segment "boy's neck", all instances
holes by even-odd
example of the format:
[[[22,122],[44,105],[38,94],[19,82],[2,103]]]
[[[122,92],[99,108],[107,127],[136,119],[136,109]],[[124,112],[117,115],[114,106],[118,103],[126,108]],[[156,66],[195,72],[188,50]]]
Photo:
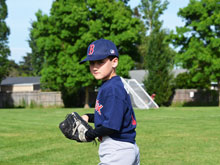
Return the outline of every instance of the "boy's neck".
[[[104,82],[109,80],[118,75],[115,73],[112,74],[106,79],[101,80]]]

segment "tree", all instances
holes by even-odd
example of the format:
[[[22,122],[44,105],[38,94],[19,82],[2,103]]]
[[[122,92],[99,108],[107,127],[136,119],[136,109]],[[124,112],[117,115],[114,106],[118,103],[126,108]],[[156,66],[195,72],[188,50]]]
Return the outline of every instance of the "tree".
[[[148,44],[148,49],[146,59],[146,66],[148,73],[148,75],[144,82],[145,86],[147,90],[150,94],[156,94],[155,100],[158,105],[168,105],[168,103],[169,99],[172,94],[172,84],[173,76],[171,72],[172,72],[173,66],[173,60],[175,55],[174,51],[170,48],[168,42],[166,42],[166,38],[168,34],[163,31],[161,31],[157,33],[151,33],[150,38]]]
[[[24,61],[19,62],[19,64],[15,63],[15,61],[13,60],[8,60],[8,66],[7,71],[8,69],[7,76],[10,77],[21,77],[19,76],[25,77],[30,76],[34,76],[32,70],[29,58],[29,56],[25,56],[23,57]]]
[[[178,74],[176,78],[174,80],[174,88],[177,89],[196,89],[194,88],[200,89],[207,88],[209,88],[205,86],[207,85],[206,81],[198,82],[193,82],[192,79],[192,75],[188,74],[190,73],[185,72],[183,73]]]
[[[155,101],[160,105],[165,105],[167,104],[172,93],[172,88],[171,83],[173,78],[171,72],[173,68],[173,61],[175,53],[169,46],[169,44],[167,41],[167,36],[169,35],[168,31],[162,29],[162,24],[163,22],[159,20],[160,15],[162,15],[164,10],[167,8],[168,3],[169,2],[165,0],[162,4],[161,0],[142,0],[140,8],[144,16],[143,17],[145,21],[147,30],[149,36],[147,36],[145,40],[146,46],[146,53],[144,57],[145,63],[145,67],[148,72],[148,76],[145,78],[144,83],[146,89],[149,94],[156,94]]]
[[[23,56],[23,60],[20,62],[19,63],[19,68],[22,74],[22,76],[35,76],[37,75],[33,73],[33,70],[31,55],[30,53],[27,53],[27,56]]]
[[[9,63],[8,72],[7,76],[10,77],[16,77],[21,76],[20,68],[18,64],[13,60],[9,60],[8,65]]]
[[[162,4],[162,1],[160,0],[141,0],[141,3],[140,8],[143,14],[143,18],[147,27],[147,29],[149,32],[150,35],[153,31],[159,31],[161,29],[163,22],[164,21],[160,21],[159,18],[167,8],[168,3],[169,4],[167,0],[165,0]]]
[[[44,15],[40,10],[36,15],[38,20],[32,23],[31,38],[36,45],[36,51],[39,55],[43,55],[43,68],[41,72],[42,76],[42,83],[44,83],[46,87],[52,90],[61,90],[65,96],[63,97],[67,98],[74,95],[79,90],[83,87],[86,88],[94,88],[96,84],[93,77],[89,71],[88,63],[84,65],[79,65],[79,61],[85,58],[88,45],[93,41],[102,38],[108,39],[114,42],[118,48],[120,55],[119,63],[124,63],[129,66],[123,67],[119,67],[118,72],[121,76],[127,76],[133,60],[137,60],[139,56],[137,52],[137,45],[139,42],[139,19],[132,17],[132,11],[123,1],[109,0],[90,0],[86,1],[78,0],[54,0],[50,13],[50,16]],[[70,97],[71,101],[74,100]]]
[[[139,33],[140,33],[140,44],[138,46],[138,51],[140,55],[140,57],[139,61],[136,61],[135,68],[138,69],[145,69],[144,62],[144,58],[146,54],[147,50],[147,48],[148,36],[146,35],[148,27],[145,25],[143,21],[141,21],[140,25],[141,29]],[[138,6],[134,8],[134,17],[135,17],[141,20],[141,14]]]
[[[7,57],[10,55],[10,51],[7,45],[8,41],[8,36],[10,33],[9,29],[6,24],[5,21],[5,20],[7,17],[7,6],[5,2],[5,0],[0,0],[0,82],[6,76],[7,72],[8,65],[8,61]]]
[[[220,13],[219,15],[220,7],[219,0],[191,0],[187,7],[183,8],[179,10],[178,14],[185,22],[185,26],[176,28],[176,33],[173,32],[171,38],[173,43],[179,50],[178,57],[177,55],[179,65],[187,69],[192,77],[192,81],[196,83],[203,82],[204,86],[210,85],[212,81],[218,82],[219,98],[219,107],[220,105],[220,37]]]
[[[43,67],[44,60],[44,56],[43,52],[39,52],[39,51],[36,45],[36,42],[33,36],[33,31],[31,31],[30,34],[30,39],[28,41],[30,47],[32,51],[31,53],[27,53],[27,58],[29,59],[29,63],[30,63],[33,75],[38,76],[42,75],[41,74],[41,71]],[[34,24],[32,24],[32,29],[35,29]]]

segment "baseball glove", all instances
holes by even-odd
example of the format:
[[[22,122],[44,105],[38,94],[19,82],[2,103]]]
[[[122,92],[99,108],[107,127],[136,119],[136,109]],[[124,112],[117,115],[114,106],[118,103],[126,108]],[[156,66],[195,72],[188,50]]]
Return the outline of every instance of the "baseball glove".
[[[86,131],[90,130],[88,129],[93,129],[86,121],[82,119],[82,117],[76,112],[74,112],[70,114],[67,114],[66,119],[59,124],[59,127],[61,131],[65,136],[67,138],[72,140],[76,140],[78,142],[91,142],[92,140],[87,139],[85,135]]]

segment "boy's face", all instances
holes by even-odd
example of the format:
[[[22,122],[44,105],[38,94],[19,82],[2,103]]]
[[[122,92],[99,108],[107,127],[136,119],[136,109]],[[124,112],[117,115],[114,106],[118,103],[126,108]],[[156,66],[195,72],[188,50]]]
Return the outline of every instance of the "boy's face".
[[[104,58],[106,59],[95,61],[90,61],[90,71],[95,78],[95,79],[99,80],[103,80],[103,81],[111,79],[112,77],[116,75],[115,68],[117,67],[118,63],[118,58],[115,58],[111,60],[108,58]]]

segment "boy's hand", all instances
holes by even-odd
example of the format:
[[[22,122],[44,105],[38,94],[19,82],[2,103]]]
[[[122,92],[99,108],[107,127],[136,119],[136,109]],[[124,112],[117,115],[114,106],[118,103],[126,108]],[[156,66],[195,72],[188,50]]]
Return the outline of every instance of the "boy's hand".
[[[77,112],[73,112],[73,113],[67,115],[66,119],[59,124],[59,127],[61,131],[65,136],[67,138],[72,140],[76,140],[78,142],[90,142],[94,140],[95,139],[88,139],[85,134],[88,130],[93,130],[93,128],[89,125],[87,121],[88,121],[89,117],[87,115],[83,115],[84,117],[82,118]]]
[[[80,117],[84,118],[82,119],[85,120],[88,124],[89,117],[86,115],[84,115]]]

